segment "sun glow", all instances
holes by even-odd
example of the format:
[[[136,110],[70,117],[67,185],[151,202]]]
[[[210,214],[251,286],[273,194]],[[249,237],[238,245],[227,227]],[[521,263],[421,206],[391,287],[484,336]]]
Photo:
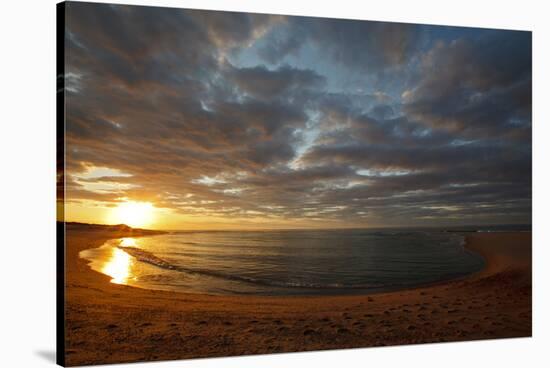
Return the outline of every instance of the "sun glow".
[[[125,224],[132,227],[142,227],[149,226],[154,220],[154,216],[155,208],[150,202],[139,202],[129,201],[121,203],[116,207],[112,209],[109,215],[109,222],[115,224]]]

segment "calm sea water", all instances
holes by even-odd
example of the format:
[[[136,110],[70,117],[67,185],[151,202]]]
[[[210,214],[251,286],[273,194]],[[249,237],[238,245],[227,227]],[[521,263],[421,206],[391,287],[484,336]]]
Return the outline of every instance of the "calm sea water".
[[[311,230],[303,231],[247,231],[181,232],[148,237],[110,240],[101,247],[82,251],[80,256],[90,261],[90,266],[95,270],[111,276],[113,282],[145,288],[216,294],[291,295],[322,295],[357,294],[411,287],[463,276],[480,270],[485,262],[480,256],[465,249],[463,234],[438,231]]]

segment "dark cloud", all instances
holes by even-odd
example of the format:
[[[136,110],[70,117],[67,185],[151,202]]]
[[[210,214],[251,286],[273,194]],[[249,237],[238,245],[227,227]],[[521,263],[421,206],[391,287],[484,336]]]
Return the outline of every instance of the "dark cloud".
[[[270,70],[263,66],[258,66],[250,68],[235,68],[231,67],[227,77],[238,86],[243,91],[257,97],[264,99],[273,99],[292,92],[299,91],[303,89],[318,88],[323,86],[325,82],[325,78],[310,70],[303,70],[291,67],[287,65],[284,65],[275,70]]]
[[[421,34],[421,29],[417,26],[409,24],[382,22],[369,22],[353,20],[332,19],[301,17],[288,17],[286,24],[286,28],[275,30],[268,37],[266,44],[259,52],[264,59],[271,63],[275,63],[290,54],[297,55],[304,44],[309,43],[320,50],[334,62],[339,63],[347,67],[357,68],[364,72],[369,72],[401,65],[407,62],[410,55],[415,51],[414,47]]]
[[[425,55],[423,63],[423,77],[417,86],[411,91],[406,92],[404,111],[409,114],[437,129],[447,129],[467,137],[497,138],[530,127],[531,121],[531,36],[530,32],[505,31],[494,31],[475,40],[459,39],[446,44],[438,43]],[[521,135],[528,140],[528,131]]]
[[[263,218],[285,226],[358,226],[530,222],[531,201],[531,34],[523,32],[451,29],[401,24],[98,4],[70,3],[67,8],[66,59],[67,200],[112,206],[123,199],[146,200],[184,215],[251,220]],[[287,56],[301,59],[306,54],[323,56],[322,62],[358,76],[376,76],[372,85],[351,86],[330,68],[292,64]],[[93,174],[100,167],[105,172]]]

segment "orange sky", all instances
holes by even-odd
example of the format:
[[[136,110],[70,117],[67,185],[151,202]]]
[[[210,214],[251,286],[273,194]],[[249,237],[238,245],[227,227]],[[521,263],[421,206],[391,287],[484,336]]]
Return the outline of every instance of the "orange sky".
[[[238,229],[281,229],[304,228],[330,228],[351,227],[336,221],[318,220],[287,220],[273,216],[239,217],[231,218],[216,216],[184,215],[167,208],[157,208],[150,202],[123,201],[113,206],[93,201],[67,202],[64,207],[65,211],[65,221],[106,224],[113,225],[122,223],[134,227],[164,230],[210,230],[217,229],[221,230]]]

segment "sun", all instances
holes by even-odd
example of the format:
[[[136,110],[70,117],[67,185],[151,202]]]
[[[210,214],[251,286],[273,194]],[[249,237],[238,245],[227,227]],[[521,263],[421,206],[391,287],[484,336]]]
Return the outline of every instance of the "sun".
[[[154,206],[148,202],[142,202],[128,201],[119,204],[117,207],[113,208],[110,214],[110,222],[116,224],[125,224],[132,227],[142,227],[150,225],[154,219]]]

